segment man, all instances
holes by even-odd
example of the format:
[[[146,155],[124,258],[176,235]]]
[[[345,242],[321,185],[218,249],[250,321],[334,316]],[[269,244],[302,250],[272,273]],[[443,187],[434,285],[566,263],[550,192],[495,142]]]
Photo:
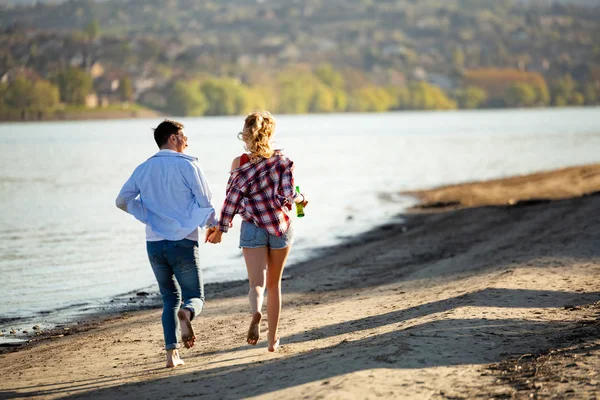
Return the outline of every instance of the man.
[[[196,158],[183,154],[188,142],[182,124],[174,121],[164,120],[154,131],[154,138],[160,151],[137,167],[120,192],[116,200],[117,207],[131,214],[146,225],[146,236],[148,257],[158,283],[163,303],[162,323],[167,357],[166,366],[171,368],[184,364],[178,353],[179,344],[176,336],[180,326],[182,341],[187,349],[195,345],[195,337],[191,322],[201,312],[204,302],[203,280],[199,264],[198,245],[198,227],[208,227],[207,236],[213,231],[218,222],[211,201],[212,193]],[[175,279],[181,289],[181,294],[175,283]],[[183,304],[180,309],[181,297],[183,297]]]

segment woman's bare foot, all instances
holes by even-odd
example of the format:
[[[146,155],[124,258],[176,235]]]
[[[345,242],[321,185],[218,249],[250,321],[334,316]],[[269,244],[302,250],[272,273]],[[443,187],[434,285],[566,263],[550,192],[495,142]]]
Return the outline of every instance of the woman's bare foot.
[[[269,342],[268,349],[269,352],[276,352],[280,344],[280,338],[277,338],[277,339],[273,341],[269,338]]]
[[[262,318],[262,314],[258,311],[253,314],[247,337],[247,343],[252,345],[256,345],[259,339],[260,335],[260,323]]]
[[[166,365],[167,368],[174,368],[180,365],[184,365],[184,362],[180,357],[177,349],[173,349],[171,350],[167,350],[167,354],[166,356],[167,360]]]
[[[190,348],[194,346],[196,337],[190,320],[191,312],[186,309],[180,309],[177,314],[179,319],[181,331],[181,338],[183,343],[186,348]]]

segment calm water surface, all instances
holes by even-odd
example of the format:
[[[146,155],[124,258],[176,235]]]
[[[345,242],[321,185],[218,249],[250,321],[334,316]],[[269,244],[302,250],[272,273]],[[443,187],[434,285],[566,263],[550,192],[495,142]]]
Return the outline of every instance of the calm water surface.
[[[476,111],[472,112],[360,114],[293,116],[278,116],[277,143],[296,163],[296,180],[311,199],[306,218],[295,220],[297,239],[290,262],[310,256],[311,251],[388,221],[414,200],[397,196],[397,202],[381,202],[381,194],[395,194],[399,191],[481,179],[487,179],[600,161],[600,108],[585,109]],[[3,284],[0,319],[31,317],[40,318],[41,312],[78,305],[101,304],[116,295],[143,288],[155,289],[154,278],[146,257],[143,225],[114,206],[114,199],[133,169],[156,151],[151,129],[161,121],[157,120],[62,122],[0,125],[0,268]],[[198,157],[214,192],[214,205],[220,209],[231,160],[244,150],[235,135],[242,129],[243,117],[183,119],[189,139],[188,153]],[[201,258],[206,283],[245,278],[245,268],[238,245],[239,221],[237,216],[235,229],[226,234],[221,245],[201,245]]]

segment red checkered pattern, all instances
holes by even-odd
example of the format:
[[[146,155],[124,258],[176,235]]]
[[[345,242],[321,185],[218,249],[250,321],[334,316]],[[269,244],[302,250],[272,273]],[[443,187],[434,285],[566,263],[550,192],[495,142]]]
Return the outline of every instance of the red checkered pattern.
[[[232,171],[226,189],[226,198],[222,207],[219,225],[219,229],[226,233],[232,225],[233,218],[237,213],[245,220],[265,229],[272,235],[281,236],[285,234],[289,227],[291,219],[289,214],[296,197],[294,189],[293,162],[279,151],[276,151],[273,156],[255,163],[249,162]]]

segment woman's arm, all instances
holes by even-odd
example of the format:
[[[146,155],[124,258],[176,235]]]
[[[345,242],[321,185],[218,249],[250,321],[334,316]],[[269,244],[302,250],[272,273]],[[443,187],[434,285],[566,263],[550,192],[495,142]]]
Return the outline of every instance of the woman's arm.
[[[240,167],[240,163],[241,157],[236,157],[233,161],[231,167],[231,171],[232,171]]]
[[[308,204],[307,198],[305,194],[296,192],[295,189],[294,166],[293,162],[290,162],[290,164],[286,166],[283,173],[282,172],[281,186],[283,194],[286,200],[291,203],[299,203],[304,206]],[[287,206],[291,208],[291,204]]]
[[[235,174],[231,174],[227,186],[226,198],[221,209],[221,215],[219,221],[218,230],[222,232],[227,232],[236,213],[237,213],[239,205],[243,197],[243,193],[242,188],[238,187],[241,183],[238,179],[234,179],[239,176]],[[236,157],[232,163],[232,170],[239,168],[240,157]]]
[[[229,181],[227,187],[226,197],[223,205],[221,211],[219,223],[214,230],[208,231],[206,232],[205,242],[215,243],[221,243],[222,233],[227,232],[237,211],[242,198],[243,198],[242,192],[234,186],[234,176],[230,175]],[[231,171],[232,171],[240,167],[240,157],[236,157],[232,162]]]

